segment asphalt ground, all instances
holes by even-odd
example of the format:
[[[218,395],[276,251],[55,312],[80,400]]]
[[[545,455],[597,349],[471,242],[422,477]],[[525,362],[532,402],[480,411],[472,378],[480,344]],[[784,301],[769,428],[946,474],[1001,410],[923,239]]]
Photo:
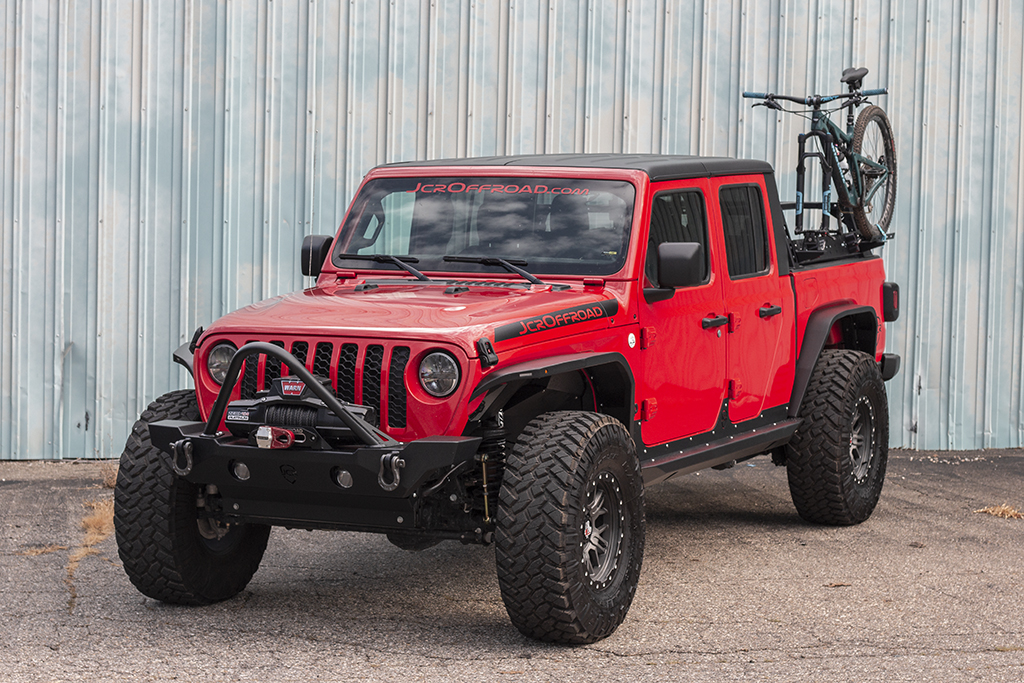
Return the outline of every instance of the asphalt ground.
[[[647,489],[647,545],[638,593],[624,624],[608,639],[587,647],[562,647],[530,642],[510,625],[499,596],[492,548],[445,543],[417,554],[397,549],[379,535],[274,530],[262,566],[241,596],[207,608],[167,606],[137,594],[122,571],[114,542],[99,524],[87,540],[81,521],[89,514],[101,519],[113,491],[102,486],[103,462],[0,462],[0,681],[346,681],[350,680],[623,681],[672,680],[739,681],[1024,681],[1024,520],[1000,518],[974,510],[1005,503],[1024,509],[1024,450],[946,453],[893,451],[881,501],[870,521],[853,528],[826,528],[802,523],[791,505],[784,471],[762,457],[726,471],[706,471]]]

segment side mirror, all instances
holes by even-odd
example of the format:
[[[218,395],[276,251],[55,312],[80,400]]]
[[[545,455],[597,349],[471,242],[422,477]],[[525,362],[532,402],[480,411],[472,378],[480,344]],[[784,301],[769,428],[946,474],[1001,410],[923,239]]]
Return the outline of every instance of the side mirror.
[[[700,243],[677,242],[667,242],[659,245],[657,254],[659,283],[662,288],[674,288],[694,286],[704,281],[704,262],[703,247]]]
[[[302,274],[306,276],[318,277],[329,254],[333,241],[333,237],[321,235],[310,235],[303,239],[301,250],[301,266]]]

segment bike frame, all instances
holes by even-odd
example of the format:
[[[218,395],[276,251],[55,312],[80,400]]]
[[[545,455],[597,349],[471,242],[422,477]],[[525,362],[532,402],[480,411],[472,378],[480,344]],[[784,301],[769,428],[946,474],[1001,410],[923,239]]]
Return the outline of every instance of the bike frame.
[[[854,109],[864,103],[868,97],[887,93],[887,89],[883,88],[828,96],[795,97],[770,93],[742,93],[745,98],[765,99],[767,106],[784,111],[776,100],[781,99],[812,107],[811,131],[798,135],[798,154],[796,188],[796,201],[792,204],[783,204],[783,208],[794,208],[796,212],[794,230],[796,234],[804,233],[804,208],[821,209],[822,219],[818,234],[830,233],[829,216],[833,215],[842,222],[841,215],[834,212],[830,185],[835,184],[840,206],[848,208],[859,208],[872,199],[888,174],[888,170],[882,165],[852,151],[855,125]],[[805,159],[818,158],[822,173],[821,202],[804,203],[806,167]],[[823,105],[841,99],[853,100],[844,105],[847,110],[846,131],[830,119],[829,112],[821,110]],[[840,158],[848,160],[851,186],[847,187],[840,164]],[[820,151],[807,151],[808,139],[817,139]]]
[[[889,172],[884,166],[852,151],[854,132],[854,103],[848,104],[847,126],[845,131],[830,118],[827,113],[821,110],[821,105],[841,96],[819,97],[820,102],[813,105],[811,131],[798,136],[798,159],[797,172],[795,233],[803,233],[803,208],[822,208],[821,232],[829,232],[829,216],[834,215],[831,198],[831,184],[835,184],[841,206],[860,207],[871,200],[882,184],[876,180],[884,180]],[[822,174],[822,200],[820,204],[804,204],[806,166],[803,161],[808,158],[819,158]],[[851,188],[847,187],[843,177],[837,147],[841,148],[843,157],[853,161],[849,165]],[[807,152],[805,143],[811,138],[818,139],[821,152]],[[877,178],[865,192],[865,167],[873,175],[877,174]]]

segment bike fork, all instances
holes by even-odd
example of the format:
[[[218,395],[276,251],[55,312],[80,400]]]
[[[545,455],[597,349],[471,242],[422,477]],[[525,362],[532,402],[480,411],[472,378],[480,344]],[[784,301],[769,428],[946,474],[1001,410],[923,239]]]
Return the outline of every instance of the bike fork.
[[[796,200],[795,233],[799,234],[803,232],[803,217],[806,167],[804,162],[805,158],[818,158],[822,173],[822,199],[821,204],[822,218],[819,230],[821,234],[826,234],[829,229],[829,217],[831,213],[831,193],[832,171],[828,156],[825,152],[833,142],[832,136],[828,132],[811,130],[810,132],[798,135],[798,157],[796,185]],[[821,152],[807,152],[806,147],[806,140],[812,137],[818,138]]]

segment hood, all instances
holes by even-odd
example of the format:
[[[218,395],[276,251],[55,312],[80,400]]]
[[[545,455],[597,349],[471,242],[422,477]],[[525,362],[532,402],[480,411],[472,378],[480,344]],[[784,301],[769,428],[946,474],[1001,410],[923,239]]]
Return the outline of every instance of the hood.
[[[351,282],[320,286],[266,300],[224,316],[208,329],[208,334],[258,334],[262,337],[274,334],[402,339],[443,340],[461,345],[471,357],[476,355],[475,341],[483,336],[492,339],[499,350],[513,348],[554,336],[561,336],[612,326],[620,304],[608,290],[574,285],[570,289],[556,290],[549,286],[528,287],[502,280],[473,283],[434,282],[428,283],[402,279],[388,280],[374,279],[370,285]]]

